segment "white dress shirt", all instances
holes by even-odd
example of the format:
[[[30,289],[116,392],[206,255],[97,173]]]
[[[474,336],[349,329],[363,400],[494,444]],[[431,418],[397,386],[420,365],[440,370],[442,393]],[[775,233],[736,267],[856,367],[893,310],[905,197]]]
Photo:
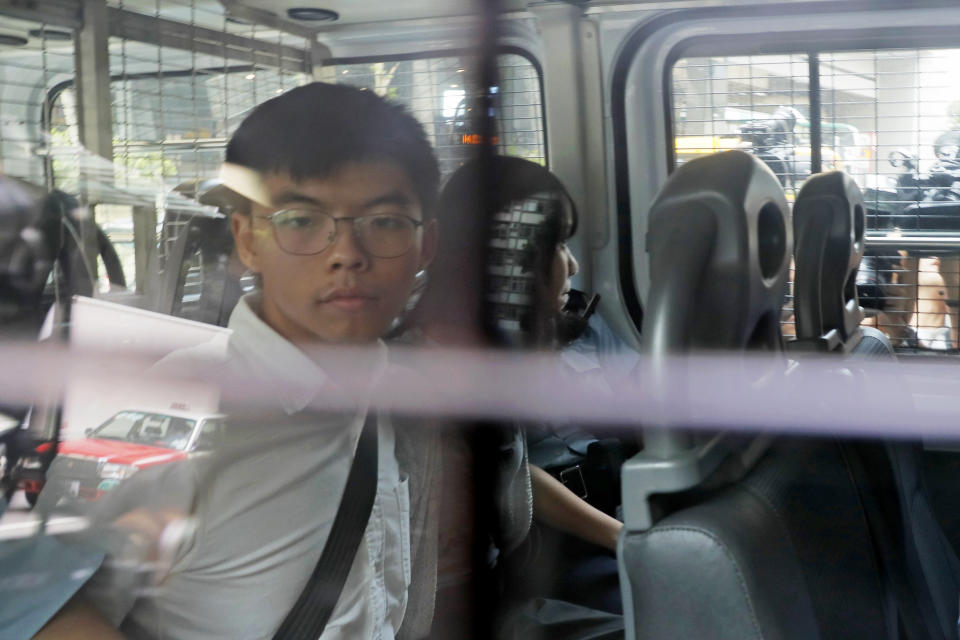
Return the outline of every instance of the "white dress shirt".
[[[279,407],[267,418],[229,423],[225,451],[205,460],[194,460],[142,470],[117,488],[101,508],[101,517],[110,518],[131,508],[177,509],[190,514],[194,529],[178,548],[175,560],[156,585],[146,586],[143,579],[116,565],[105,566],[86,589],[87,595],[131,638],[222,639],[270,639],[301,593],[320,556],[335,517],[367,409],[364,402],[351,415],[320,413],[311,405],[317,390],[334,383],[315,362],[269,327],[257,315],[258,298],[252,293],[241,300],[228,323],[232,333],[225,365],[232,375],[250,376],[270,386]],[[377,493],[365,534],[322,640],[351,639],[393,640],[403,618],[411,572],[408,486],[396,463],[393,428],[383,415],[378,420],[379,463]],[[386,347],[381,343],[381,358],[372,379],[386,371]],[[178,363],[190,357],[189,352],[171,359]]]

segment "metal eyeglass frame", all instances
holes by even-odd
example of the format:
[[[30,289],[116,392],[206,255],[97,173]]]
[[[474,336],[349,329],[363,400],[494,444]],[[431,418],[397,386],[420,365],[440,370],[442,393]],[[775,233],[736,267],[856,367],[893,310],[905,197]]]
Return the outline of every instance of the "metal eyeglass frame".
[[[290,211],[311,211],[307,209],[301,209],[291,208],[289,209],[282,209],[265,216],[254,216],[254,217],[268,221],[273,232],[274,239],[278,247],[287,254],[300,256],[319,255],[334,245],[339,235],[339,222],[345,220],[351,222],[365,218],[384,217],[386,214],[371,214],[360,216],[342,216],[338,217],[317,211],[313,211],[328,217],[334,221],[334,233],[328,245],[318,251],[306,253],[299,253],[290,251],[283,246],[277,234],[277,226],[273,221],[274,216]],[[387,256],[374,254],[362,241],[359,243],[365,251],[372,256],[385,259],[396,258],[406,254],[413,248],[414,242],[401,253]],[[416,231],[423,227],[426,222],[403,214],[387,214],[391,217],[404,218],[413,224]]]

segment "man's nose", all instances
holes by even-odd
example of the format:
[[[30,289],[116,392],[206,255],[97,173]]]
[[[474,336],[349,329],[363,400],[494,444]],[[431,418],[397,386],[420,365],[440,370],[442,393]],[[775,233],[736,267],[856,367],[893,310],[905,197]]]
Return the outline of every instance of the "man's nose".
[[[337,224],[335,239],[327,251],[327,261],[330,269],[349,269],[362,270],[368,267],[370,263],[370,256],[360,242],[351,222],[341,219]]]

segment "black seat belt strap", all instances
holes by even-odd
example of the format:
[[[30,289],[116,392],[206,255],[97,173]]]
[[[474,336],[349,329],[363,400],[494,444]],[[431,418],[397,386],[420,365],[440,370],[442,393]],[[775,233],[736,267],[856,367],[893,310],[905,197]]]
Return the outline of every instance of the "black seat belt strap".
[[[375,498],[378,475],[378,437],[375,414],[369,412],[364,423],[342,497],[329,536],[316,566],[298,599],[275,634],[273,640],[318,640],[322,634],[341,593],[367,525]]]

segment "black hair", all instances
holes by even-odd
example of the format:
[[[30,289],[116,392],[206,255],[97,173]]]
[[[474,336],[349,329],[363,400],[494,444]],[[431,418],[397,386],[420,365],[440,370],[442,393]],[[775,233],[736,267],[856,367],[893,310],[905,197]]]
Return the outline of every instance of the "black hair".
[[[436,208],[440,174],[435,154],[420,123],[401,105],[382,98],[371,91],[351,86],[315,82],[291,90],[259,105],[244,120],[231,138],[226,151],[226,162],[241,165],[263,173],[284,173],[294,180],[329,177],[347,164],[381,160],[394,162],[405,170],[412,183],[425,217],[432,217]]]
[[[529,251],[551,258],[555,244],[566,241],[576,233],[578,222],[578,213],[571,197],[561,181],[544,166],[523,158],[504,156],[495,156],[491,159],[490,178],[495,186],[495,192],[487,196],[489,203],[495,211],[504,211],[513,203],[530,199],[543,200],[545,207],[538,212],[547,214],[547,219],[529,239]],[[447,181],[442,191],[439,208],[446,215],[458,221],[481,214],[476,196],[476,187],[481,177],[481,168],[478,161],[471,161],[460,167]],[[441,255],[449,249],[449,245],[440,247]],[[527,263],[527,269],[535,268],[532,263]],[[556,206],[550,208],[548,201]]]
[[[552,226],[559,241],[564,241],[575,235],[578,224],[578,213],[571,197],[562,182],[544,166],[524,158],[505,156],[494,156],[491,160],[491,179],[496,188],[490,203],[496,211],[504,210],[510,203],[538,196],[546,195],[556,199],[561,207],[556,211],[561,217],[549,220],[546,226]],[[474,191],[470,187],[480,181],[480,163],[475,161],[464,165],[449,178],[443,189],[440,206],[442,211],[468,210],[472,207],[462,200]]]

